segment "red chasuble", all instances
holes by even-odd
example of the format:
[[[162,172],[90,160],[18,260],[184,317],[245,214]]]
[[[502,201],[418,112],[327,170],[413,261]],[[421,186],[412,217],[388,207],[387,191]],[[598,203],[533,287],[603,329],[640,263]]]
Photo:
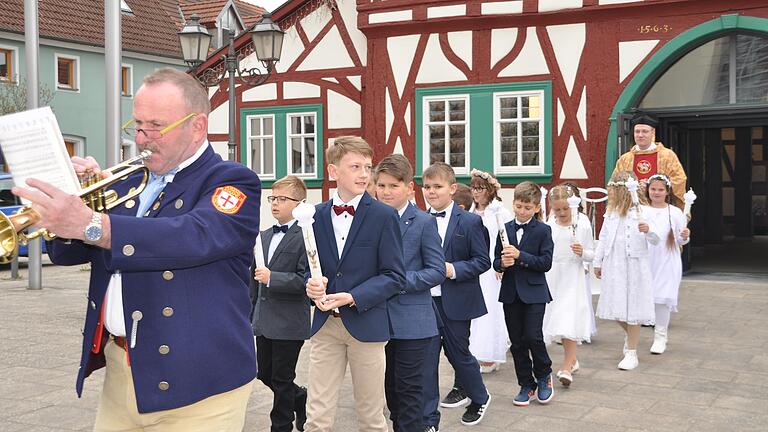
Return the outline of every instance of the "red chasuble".
[[[633,171],[639,180],[643,180],[648,178],[658,172],[658,152],[654,152],[649,154],[635,154],[634,157]]]

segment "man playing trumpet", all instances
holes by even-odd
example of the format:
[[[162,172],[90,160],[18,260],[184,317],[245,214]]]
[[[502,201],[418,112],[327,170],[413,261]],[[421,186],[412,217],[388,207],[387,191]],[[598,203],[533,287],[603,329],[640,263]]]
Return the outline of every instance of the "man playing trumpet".
[[[260,182],[257,176],[243,165],[222,161],[206,140],[210,105],[205,91],[192,77],[166,67],[147,76],[135,96],[132,133],[140,149],[153,152],[145,162],[151,176],[142,194],[104,213],[94,212],[77,196],[67,194],[49,184],[32,179],[27,184],[35,189],[14,188],[13,193],[32,202],[32,207],[41,217],[38,224],[59,236],[47,248],[52,262],[63,265],[92,264],[81,362],[76,389],[80,395],[85,377],[106,364],[107,371],[94,431],[139,430],[150,426],[165,431],[242,431],[247,403],[256,371],[255,351],[249,319],[248,270],[259,225]],[[101,173],[93,159],[73,158],[77,174]],[[119,194],[137,186],[134,175],[112,186]]]

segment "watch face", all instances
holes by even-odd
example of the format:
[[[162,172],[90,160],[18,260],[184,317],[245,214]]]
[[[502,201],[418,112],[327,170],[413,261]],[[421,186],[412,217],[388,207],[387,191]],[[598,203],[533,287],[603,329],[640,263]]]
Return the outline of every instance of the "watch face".
[[[85,232],[85,236],[88,241],[95,241],[99,240],[102,236],[102,230],[100,227],[96,226],[90,226],[86,228]]]

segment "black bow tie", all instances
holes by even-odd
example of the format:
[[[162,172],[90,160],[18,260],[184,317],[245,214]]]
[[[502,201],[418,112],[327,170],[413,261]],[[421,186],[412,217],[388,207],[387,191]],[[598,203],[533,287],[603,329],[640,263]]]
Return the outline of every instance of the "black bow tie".
[[[289,226],[287,225],[275,225],[272,227],[273,233],[274,234],[276,234],[281,232],[283,233],[287,233]]]
[[[439,212],[430,212],[430,216],[431,215],[435,217],[445,217],[446,215],[446,211],[443,211]]]
[[[515,220],[515,231],[520,230],[518,229],[523,229],[524,231],[528,229],[530,225],[530,222],[529,222],[522,224],[518,224]]]
[[[340,215],[345,212],[349,213],[349,215],[354,216],[355,214],[355,210],[354,206],[350,205],[333,205],[333,209],[336,215]]]

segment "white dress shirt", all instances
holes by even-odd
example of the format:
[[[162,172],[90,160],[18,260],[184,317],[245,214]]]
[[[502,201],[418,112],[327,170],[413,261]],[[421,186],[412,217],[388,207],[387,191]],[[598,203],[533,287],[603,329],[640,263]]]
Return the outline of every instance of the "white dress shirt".
[[[125,327],[122,292],[122,281],[120,272],[118,269],[111,277],[106,292],[104,306],[104,326],[111,335],[124,337],[127,335]],[[196,161],[203,153],[208,148],[209,144],[207,140],[200,147],[194,155],[179,164],[177,171],[173,174],[166,176],[166,184],[172,182],[176,174]],[[136,217],[143,217],[137,213]]]
[[[518,246],[519,246],[524,233],[524,229],[522,227],[517,229],[516,234],[517,242]],[[529,218],[526,222],[520,222],[517,218],[513,219],[518,226],[528,224],[532,219],[533,218]]]
[[[448,225],[455,205],[453,201],[442,211],[445,211],[445,217],[436,217],[437,227],[438,225],[438,231],[441,238],[441,247],[444,243]],[[441,296],[441,285],[438,285],[430,289],[432,297],[437,297]],[[430,209],[428,213],[435,213],[435,209]]]
[[[348,212],[344,212],[339,215],[331,208],[331,215],[334,232],[339,258],[341,257],[353,221],[353,217]],[[337,206],[344,205],[350,205],[357,211],[359,203],[362,197],[362,194],[356,196],[348,202],[344,203],[336,191],[332,199],[332,204]]]

